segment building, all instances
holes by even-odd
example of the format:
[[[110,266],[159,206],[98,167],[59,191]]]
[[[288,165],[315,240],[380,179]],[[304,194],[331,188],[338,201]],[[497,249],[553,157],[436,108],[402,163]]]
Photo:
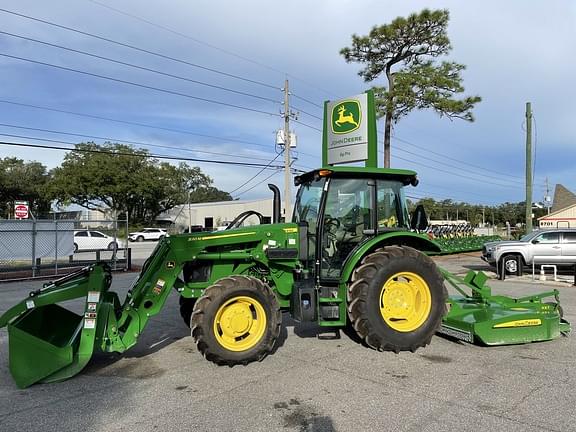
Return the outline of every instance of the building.
[[[159,215],[156,220],[160,225],[172,225],[176,231],[180,232],[188,228],[189,225],[193,227],[201,227],[207,229],[217,229],[225,226],[237,216],[242,213],[249,210],[253,210],[260,213],[264,216],[264,223],[270,223],[272,218],[273,204],[273,198],[267,199],[238,201],[240,200],[203,203],[185,204],[177,206],[170,210]],[[252,217],[246,220],[247,225],[260,223],[256,217]]]
[[[553,204],[549,215],[538,218],[539,226],[541,229],[554,228],[576,228],[576,195],[562,185],[558,184],[555,189]]]

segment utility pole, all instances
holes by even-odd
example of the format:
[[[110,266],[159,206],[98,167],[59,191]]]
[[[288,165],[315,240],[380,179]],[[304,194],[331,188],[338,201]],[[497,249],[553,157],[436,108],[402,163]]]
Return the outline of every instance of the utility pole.
[[[289,216],[291,212],[291,187],[290,158],[290,129],[289,125],[291,113],[290,114],[289,99],[289,84],[288,79],[285,80],[284,95],[284,153],[285,173],[285,177],[284,181],[285,185],[284,192],[284,210],[285,222],[289,222]]]
[[[547,213],[549,216],[550,212],[550,199],[549,188],[548,177],[546,177],[546,194],[544,200],[547,210]]]
[[[525,214],[526,220],[526,232],[529,233],[533,231],[532,220],[532,118],[531,103],[527,101],[526,106],[526,210]]]

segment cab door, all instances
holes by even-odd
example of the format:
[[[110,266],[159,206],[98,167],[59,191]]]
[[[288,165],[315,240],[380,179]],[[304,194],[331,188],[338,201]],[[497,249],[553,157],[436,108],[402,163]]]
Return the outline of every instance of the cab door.
[[[332,178],[329,182],[322,219],[322,223],[319,229],[321,240],[320,256],[317,258],[320,263],[320,277],[322,281],[331,282],[339,280],[343,264],[353,249],[368,235],[373,235],[374,205],[373,201],[374,181],[364,178]]]

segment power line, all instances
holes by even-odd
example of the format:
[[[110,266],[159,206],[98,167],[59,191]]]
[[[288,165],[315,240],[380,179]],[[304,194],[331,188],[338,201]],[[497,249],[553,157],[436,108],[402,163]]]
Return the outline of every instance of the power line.
[[[170,128],[166,127],[156,126],[144,123],[122,120],[106,117],[71,111],[38,105],[28,104],[8,100],[0,99],[0,103],[2,103],[48,111],[55,112],[106,121],[154,129],[201,137],[219,140],[227,142],[233,142],[263,147],[270,147],[266,145],[243,140],[236,139],[198,133],[183,129]]]
[[[497,186],[516,189],[517,186],[508,185],[499,183],[492,182],[484,179],[480,180],[476,179],[450,171],[444,170],[440,168],[435,167],[414,161],[409,159],[403,158],[399,156],[393,156],[396,158],[408,162],[421,166],[445,173],[451,175],[463,178],[477,182],[484,183],[492,184]],[[381,153],[383,152],[378,152]]]
[[[198,133],[189,130],[150,125],[150,124],[117,119],[113,118],[77,112],[39,105],[29,104],[2,99],[0,99],[0,103],[2,103],[29,108],[54,112],[99,120],[107,121],[141,127],[183,134],[205,138],[213,139],[225,142],[231,142],[256,146],[266,148],[270,148],[270,146],[245,140]],[[309,157],[316,158],[316,156],[299,151],[298,153]]]
[[[91,57],[140,70],[150,72],[164,76],[181,80],[233,93],[240,95],[254,98],[275,103],[279,103],[279,101],[271,98],[240,91],[217,85],[212,84],[165,72],[150,68],[122,61],[80,50],[32,38],[3,31],[0,30],[0,33],[8,36],[25,40],[44,45],[63,50]]]
[[[160,88],[143,84],[102,75],[67,67],[56,65],[27,58],[11,55],[4,53],[0,53],[0,56],[15,59],[22,61],[54,68],[67,71],[107,80],[150,90],[188,98],[201,101],[248,111],[278,117],[281,115],[274,113],[247,107],[209,99],[175,91]]]
[[[396,150],[404,152],[414,156],[422,158],[432,162],[438,163],[442,165],[464,171],[466,171],[465,169],[457,166],[453,165],[425,156],[400,148],[397,148]],[[470,174],[479,176],[483,177],[480,181],[484,181],[485,176],[481,173],[475,172],[468,170]],[[522,182],[514,180],[495,179],[501,181],[514,183],[518,183],[522,184]],[[514,185],[519,188],[519,185]]]
[[[107,38],[70,27],[59,24],[38,18],[33,17],[6,9],[0,8],[0,12],[2,12],[20,17],[26,19],[45,24],[54,27],[80,34],[120,46],[141,52],[161,58],[173,61],[193,67],[240,80],[272,89],[279,90],[278,87],[262,82],[218,70],[180,59],[132,45]]]
[[[447,159],[469,166],[476,168],[502,176],[508,177],[512,177],[522,179],[522,177],[518,176],[514,176],[504,173],[486,168],[478,165],[471,164],[467,162],[448,156],[442,153],[436,152],[427,148],[418,145],[404,139],[398,137],[395,135],[391,137],[396,140],[412,146],[424,151],[428,152]],[[383,135],[380,132],[379,135]]]
[[[281,155],[283,154],[283,151],[279,153],[271,160],[270,160],[268,164],[259,171],[253,176],[242,184],[233,190],[228,193],[231,194],[237,191],[242,188],[254,179],[259,175],[269,166]]]
[[[236,198],[250,191],[256,187],[260,185],[265,182],[273,176],[277,174],[279,172],[277,171],[273,172],[268,176],[259,183],[256,184],[250,188],[236,195]]]
[[[294,109],[300,113],[302,113],[309,116],[319,120],[323,120],[321,119],[323,118],[316,115],[310,113],[301,109],[302,108],[295,107],[297,106],[292,105]]]
[[[319,132],[323,132],[321,131],[323,130],[316,127],[310,125],[306,123],[304,123],[298,120],[293,120],[295,119],[291,120],[294,121],[296,123],[304,126],[317,131]]]
[[[227,165],[241,166],[255,168],[260,168],[267,165],[262,164],[243,162],[230,161],[212,160],[201,159],[170,156],[154,154],[144,154],[146,155],[123,152],[110,152],[98,150],[83,149],[71,148],[55,146],[39,145],[27,143],[20,143],[0,141],[0,145],[14,146],[19,147],[45,149],[78,152],[115,155],[122,156],[144,157],[148,158],[181,161],[186,161]],[[72,145],[77,145],[74,143],[58,140],[9,134],[0,133],[0,136],[4,136],[18,138]],[[278,169],[283,168],[280,166],[268,166],[269,169]]]
[[[263,63],[238,54],[224,49],[173,29],[151,21],[141,17],[113,7],[95,0],[88,0],[93,3],[123,15],[145,23],[152,26],[190,40],[216,50],[264,68],[287,76],[301,82],[309,87],[314,88],[320,91],[333,96],[333,93],[312,84],[303,79],[285,72]]]
[[[28,127],[10,124],[0,123],[0,126],[5,127],[28,130],[71,136],[95,139],[111,142],[130,144],[159,148],[162,148],[193,153],[201,153],[222,156],[229,156],[229,154],[214,152],[199,150],[195,150],[179,147],[169,146],[138,141],[127,140],[116,138],[98,136],[47,129]],[[268,161],[268,159],[264,159],[250,156],[233,155],[237,158]]]
[[[319,108],[323,109],[324,108],[323,105],[316,103],[310,100],[300,96],[293,93],[291,95],[295,98],[301,100]]]

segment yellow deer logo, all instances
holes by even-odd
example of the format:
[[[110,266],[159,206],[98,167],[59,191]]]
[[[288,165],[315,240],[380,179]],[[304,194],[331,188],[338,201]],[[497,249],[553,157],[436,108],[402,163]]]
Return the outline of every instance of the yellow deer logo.
[[[345,115],[346,109],[344,105],[340,105],[338,109],[338,119],[333,123],[335,123],[339,126],[340,126],[344,123],[348,123],[352,124],[357,127],[358,127],[358,123],[354,120],[354,117],[352,113]]]

